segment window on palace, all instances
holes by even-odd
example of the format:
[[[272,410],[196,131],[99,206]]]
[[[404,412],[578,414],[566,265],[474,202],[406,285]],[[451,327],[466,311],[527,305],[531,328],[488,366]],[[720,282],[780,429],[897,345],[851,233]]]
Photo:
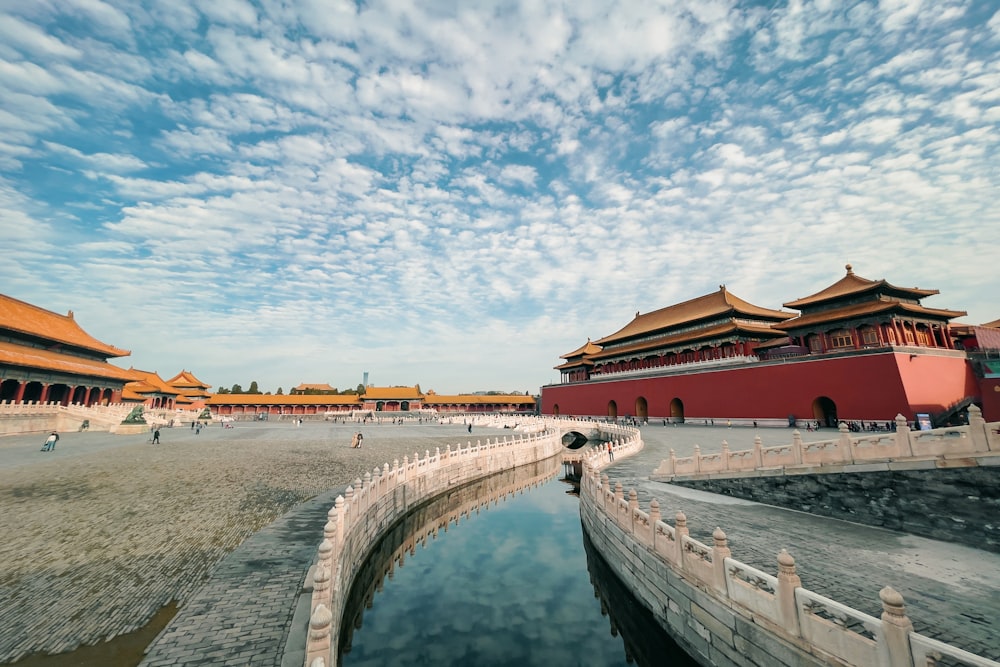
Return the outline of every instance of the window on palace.
[[[862,342],[866,345],[878,345],[878,338],[877,333],[875,329],[871,327],[866,327],[861,330]]]
[[[811,352],[822,352],[822,340],[820,335],[813,335],[808,337],[808,345]]]
[[[918,330],[916,334],[917,345],[927,346],[929,343],[928,334],[926,330]]]
[[[833,348],[849,348],[854,346],[853,338],[850,332],[846,330],[839,330],[841,331],[836,331],[831,334],[831,344]]]
[[[905,342],[908,344],[914,344],[914,336],[913,332],[909,330],[904,330]]]

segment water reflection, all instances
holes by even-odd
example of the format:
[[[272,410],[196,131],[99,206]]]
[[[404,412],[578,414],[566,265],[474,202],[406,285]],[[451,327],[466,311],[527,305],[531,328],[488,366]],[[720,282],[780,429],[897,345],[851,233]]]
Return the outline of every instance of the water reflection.
[[[562,460],[558,458],[503,473],[443,495],[407,515],[375,548],[356,578],[346,606],[339,650],[339,664],[349,667],[373,665],[539,665],[628,665],[636,657],[652,654],[629,636],[631,625],[620,617],[618,597],[595,599],[595,592],[610,591],[605,567],[591,584],[577,499],[557,480]],[[620,636],[608,633],[608,609]],[[460,530],[453,529],[465,517]]]

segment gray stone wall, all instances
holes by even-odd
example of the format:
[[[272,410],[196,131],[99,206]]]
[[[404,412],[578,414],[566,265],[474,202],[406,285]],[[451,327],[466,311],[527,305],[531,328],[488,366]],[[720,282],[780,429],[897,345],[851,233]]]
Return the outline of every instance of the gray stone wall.
[[[607,515],[581,497],[581,519],[585,530],[596,548],[624,583],[684,650],[700,664],[706,667],[798,667],[827,664],[800,647],[785,641],[732,610],[716,597],[675,573],[671,568],[628,535]]]
[[[672,481],[677,485],[889,529],[940,540],[959,542],[971,547],[1000,553],[1000,466],[982,466],[955,468],[938,468],[931,461],[929,469],[783,475]]]

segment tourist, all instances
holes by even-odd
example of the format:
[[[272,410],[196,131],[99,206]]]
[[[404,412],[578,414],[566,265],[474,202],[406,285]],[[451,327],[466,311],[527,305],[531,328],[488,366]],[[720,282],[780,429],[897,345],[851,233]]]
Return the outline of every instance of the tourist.
[[[613,461],[614,460],[614,456],[612,442],[608,440],[607,445],[607,449],[609,456],[609,461]]]
[[[361,449],[363,438],[362,432],[358,432],[356,436],[356,447]]]
[[[41,450],[42,451],[53,451],[58,440],[59,436],[56,431],[52,431],[46,440]]]
[[[160,431],[159,427],[156,427],[153,433],[152,440],[152,444],[156,445],[160,443]]]

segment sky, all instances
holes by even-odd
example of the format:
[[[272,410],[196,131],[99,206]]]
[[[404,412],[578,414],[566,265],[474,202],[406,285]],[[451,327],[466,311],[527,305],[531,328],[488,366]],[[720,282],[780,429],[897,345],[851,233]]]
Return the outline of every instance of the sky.
[[[558,378],[559,356],[621,328],[635,316],[726,287],[739,298],[770,309],[821,290],[842,277],[847,263],[862,277],[941,291],[923,305],[969,312],[957,322],[981,323],[1000,318],[1000,271],[992,264],[1000,229],[1000,12],[992,1],[736,2],[713,0],[506,1],[174,0],[0,0],[0,292],[58,313],[71,311],[87,333],[133,354],[113,362],[171,377],[184,368],[215,387],[256,382],[264,392],[311,382],[353,389],[368,371],[370,385],[419,387],[442,394],[491,390],[535,393]]]

